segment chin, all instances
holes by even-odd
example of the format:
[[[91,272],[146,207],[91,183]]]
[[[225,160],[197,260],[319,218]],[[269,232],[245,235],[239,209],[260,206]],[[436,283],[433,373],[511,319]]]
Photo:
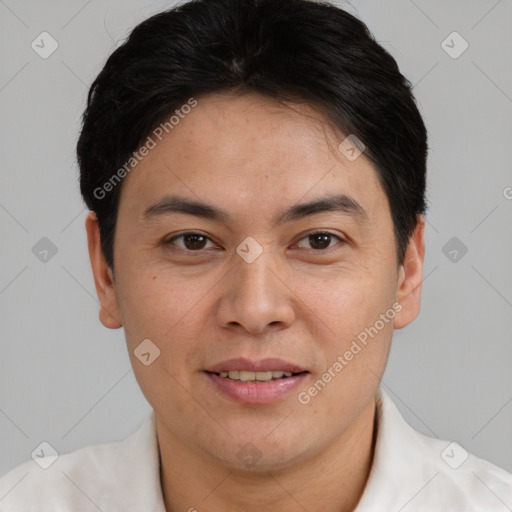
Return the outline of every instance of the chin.
[[[233,439],[229,446],[221,446],[216,454],[211,452],[211,444],[208,448],[217,461],[231,470],[239,472],[246,472],[251,474],[264,473],[268,475],[269,471],[285,470],[294,466],[307,458],[307,449],[304,445],[304,437],[294,439],[293,437],[287,436],[270,440],[258,434],[252,437],[245,434],[237,439]]]

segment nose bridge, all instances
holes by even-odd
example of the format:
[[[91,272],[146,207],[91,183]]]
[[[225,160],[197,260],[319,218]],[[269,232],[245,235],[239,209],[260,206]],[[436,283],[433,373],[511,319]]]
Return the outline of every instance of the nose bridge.
[[[278,266],[271,252],[261,252],[255,259],[237,256],[233,263],[233,268],[230,273],[229,290],[223,298],[224,303],[221,309],[222,321],[225,325],[234,323],[242,325],[247,330],[253,332],[260,332],[270,324],[280,323],[287,324],[291,321],[293,313],[292,306],[286,288],[275,274]],[[255,249],[248,240],[249,250],[246,254]],[[242,249],[248,249],[242,243]]]
[[[270,252],[264,252],[251,262],[247,261],[242,258],[234,264],[232,286],[239,305],[247,304],[247,306],[251,305],[251,309],[255,309],[269,308],[279,291],[275,290],[276,286],[276,279],[271,269],[272,262],[273,258]]]

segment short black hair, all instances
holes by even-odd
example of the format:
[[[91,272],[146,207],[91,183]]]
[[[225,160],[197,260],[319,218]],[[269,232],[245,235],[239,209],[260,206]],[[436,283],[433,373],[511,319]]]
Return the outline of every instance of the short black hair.
[[[208,94],[226,92],[259,93],[276,100],[310,104],[324,114],[330,123],[346,135],[354,135],[366,146],[365,153],[374,166],[389,203],[394,227],[397,261],[403,263],[408,242],[418,222],[418,215],[426,212],[426,184],[427,132],[412,92],[412,85],[400,72],[396,61],[376,40],[362,21],[331,3],[310,0],[192,0],[150,17],[135,27],[126,41],[113,52],[90,88],[77,147],[81,193],[89,209],[96,212],[100,228],[102,248],[108,265],[113,268],[114,236],[122,182],[116,186],[130,169],[126,165],[154,128],[183,106]]]

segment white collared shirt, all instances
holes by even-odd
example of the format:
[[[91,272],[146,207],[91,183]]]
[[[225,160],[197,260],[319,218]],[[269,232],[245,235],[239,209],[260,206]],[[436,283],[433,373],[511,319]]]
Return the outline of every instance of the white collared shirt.
[[[365,490],[355,512],[512,512],[512,474],[486,461],[469,454],[457,444],[428,437],[416,431],[407,424],[386,392],[381,389],[377,404],[378,426],[373,464]],[[42,469],[51,459],[25,462],[0,479],[0,512],[165,512],[160,481],[158,444],[154,411],[137,431],[122,441],[85,447],[68,454],[59,455],[49,467]],[[197,504],[191,503],[189,507],[201,510]]]

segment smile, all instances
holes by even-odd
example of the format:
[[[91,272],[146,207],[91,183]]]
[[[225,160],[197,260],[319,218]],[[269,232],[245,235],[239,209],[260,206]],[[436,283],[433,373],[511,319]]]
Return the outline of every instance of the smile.
[[[203,374],[207,377],[213,391],[226,399],[240,404],[253,405],[261,405],[275,403],[289,398],[297,393],[299,389],[305,385],[306,381],[311,375],[309,371],[298,365],[278,358],[269,358],[257,361],[244,358],[237,358],[221,362],[204,370]]]

